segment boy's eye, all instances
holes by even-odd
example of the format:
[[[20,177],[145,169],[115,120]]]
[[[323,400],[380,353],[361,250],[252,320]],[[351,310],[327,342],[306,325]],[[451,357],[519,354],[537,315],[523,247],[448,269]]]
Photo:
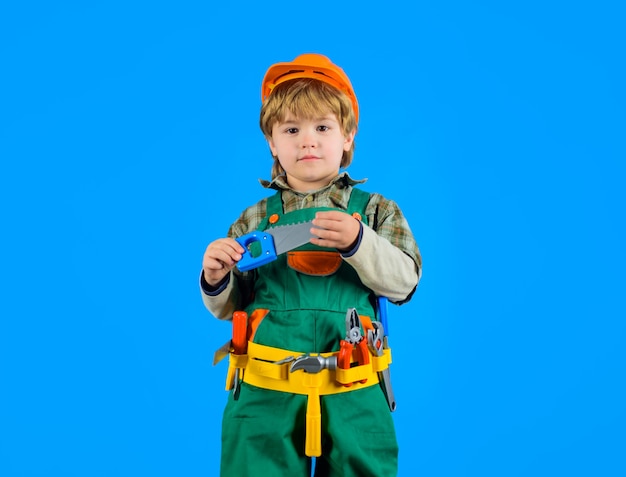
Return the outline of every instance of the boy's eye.
[[[327,127],[329,126],[321,125],[317,127],[318,131],[324,132],[328,130],[329,128]]]
[[[287,128],[286,131],[289,134],[294,134],[298,132],[298,129],[294,127],[289,127],[291,128]]]

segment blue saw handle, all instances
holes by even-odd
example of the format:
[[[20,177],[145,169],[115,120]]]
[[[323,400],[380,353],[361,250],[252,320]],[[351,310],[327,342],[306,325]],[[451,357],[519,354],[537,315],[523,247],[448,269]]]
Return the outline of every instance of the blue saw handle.
[[[234,239],[244,248],[244,252],[242,258],[237,265],[238,269],[243,272],[256,268],[272,261],[277,258],[274,242],[272,235],[268,233],[260,231],[255,231]],[[261,249],[261,253],[257,256],[253,257],[248,246],[256,242],[260,243]]]

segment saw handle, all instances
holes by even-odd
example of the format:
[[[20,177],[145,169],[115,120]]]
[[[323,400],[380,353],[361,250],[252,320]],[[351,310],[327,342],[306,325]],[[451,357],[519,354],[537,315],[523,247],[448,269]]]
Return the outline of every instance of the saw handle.
[[[235,239],[244,249],[243,255],[237,266],[240,271],[244,272],[253,269],[270,262],[277,258],[274,242],[272,235],[268,233],[260,231],[254,231]],[[261,252],[256,256],[252,256],[249,246],[257,242],[261,248]]]

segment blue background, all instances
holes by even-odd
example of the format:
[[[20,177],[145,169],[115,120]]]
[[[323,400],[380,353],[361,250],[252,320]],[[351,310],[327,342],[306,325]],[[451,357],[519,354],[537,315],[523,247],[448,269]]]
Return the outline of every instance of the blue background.
[[[405,212],[423,254],[425,274],[412,303],[390,309],[393,380],[399,406],[394,416],[401,448],[400,475],[429,477],[500,476],[626,476],[624,241],[625,126],[624,13],[616,2],[505,2],[437,2],[158,2],[18,2],[0,7],[0,195],[2,227],[0,307],[0,474],[4,477],[59,476],[70,477],[188,477],[217,475],[221,413],[227,396],[223,388],[226,365],[212,366],[213,351],[229,338],[230,326],[214,319],[202,306],[197,283],[205,245],[223,235],[242,209],[267,194],[256,181],[270,176],[271,157],[258,126],[261,78],[269,65],[309,51],[326,54],[350,75],[362,109],[352,176],[369,178],[366,189],[394,198]]]

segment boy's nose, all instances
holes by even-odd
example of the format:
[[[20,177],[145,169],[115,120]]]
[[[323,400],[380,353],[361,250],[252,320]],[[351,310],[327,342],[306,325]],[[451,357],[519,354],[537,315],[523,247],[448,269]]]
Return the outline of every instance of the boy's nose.
[[[305,148],[315,147],[316,143],[315,138],[313,134],[307,133],[309,134],[304,134],[302,137],[301,147],[304,149]]]

